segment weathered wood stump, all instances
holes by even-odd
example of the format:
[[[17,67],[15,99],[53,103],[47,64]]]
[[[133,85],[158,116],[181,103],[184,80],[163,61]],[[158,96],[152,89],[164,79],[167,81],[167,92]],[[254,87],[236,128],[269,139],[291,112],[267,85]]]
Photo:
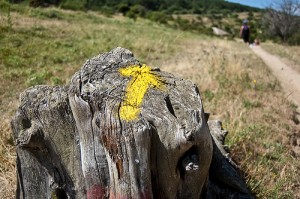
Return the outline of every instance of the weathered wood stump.
[[[219,121],[210,121],[208,125],[198,89],[192,82],[178,78],[168,73],[142,65],[136,60],[131,52],[122,48],[116,48],[110,52],[102,54],[87,61],[80,71],[74,75],[69,85],[57,87],[45,86],[37,86],[30,88],[22,93],[20,99],[20,105],[12,122],[12,126],[17,148],[17,169],[18,177],[17,198],[26,198],[30,199],[39,198],[87,198],[91,199],[104,198],[252,198],[237,170],[223,148],[225,134]]]

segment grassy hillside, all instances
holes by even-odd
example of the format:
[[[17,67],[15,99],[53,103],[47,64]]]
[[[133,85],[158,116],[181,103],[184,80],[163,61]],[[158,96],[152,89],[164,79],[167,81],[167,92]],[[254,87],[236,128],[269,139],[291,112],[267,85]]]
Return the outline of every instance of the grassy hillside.
[[[212,0],[208,1],[204,0],[195,0],[191,1],[185,0],[134,0],[103,0],[99,1],[89,0],[90,1],[82,0],[29,0],[11,0],[9,1],[18,3],[19,5],[37,7],[45,7],[54,6],[69,10],[96,11],[107,16],[119,14],[135,20],[138,18],[148,19],[155,22],[160,23],[175,29],[188,30],[202,34],[213,35],[212,27],[217,27],[229,32],[229,38],[239,37],[239,29],[243,19],[248,19],[251,27],[251,41],[253,42],[255,38],[265,39],[266,35],[262,34],[261,23],[262,14],[263,10],[239,4],[229,2],[222,0]],[[1,0],[2,4],[2,10],[8,10],[8,3],[3,3],[10,0]]]
[[[293,120],[296,107],[285,99],[281,91],[280,85],[261,60],[257,59],[249,48],[240,42],[222,40],[178,30],[146,20],[139,18],[135,20],[119,16],[106,17],[94,12],[65,11],[55,8],[35,9],[12,4],[10,12],[3,9],[0,13],[0,152],[0,198],[13,198],[16,185],[15,164],[15,153],[9,124],[18,104],[18,96],[22,90],[30,86],[41,84],[59,85],[68,83],[72,75],[89,58],[118,46],[130,49],[141,62],[153,66],[158,66],[164,70],[194,81],[199,87],[202,95],[205,111],[211,113],[211,118],[217,118],[223,121],[224,127],[230,132],[227,141],[234,158],[241,166],[250,189],[260,198],[293,198],[300,186],[298,177],[300,164],[292,154],[289,144],[289,137],[294,132],[300,130]]]
[[[257,11],[261,9],[248,6],[235,3],[228,2],[223,0],[209,0],[211,1],[203,0],[142,0],[10,0],[10,2],[18,3],[27,4],[33,7],[38,7],[57,6],[65,9],[78,10],[90,10],[108,12],[113,13],[122,11],[121,12],[125,13],[131,10],[132,7],[139,7],[145,10],[146,12],[151,11],[162,11],[172,15],[174,12],[181,13],[198,13],[198,14],[216,11],[217,10],[229,10],[234,12],[253,11]]]
[[[131,19],[117,16],[110,18],[91,12],[86,13],[82,12],[64,11],[55,8],[45,9],[35,9],[15,5],[11,7],[11,12],[0,12],[0,113],[1,117],[0,128],[0,198],[12,198],[16,186],[15,163],[15,155],[10,127],[10,121],[16,109],[20,92],[32,85],[43,84],[58,85],[67,83],[71,77],[83,64],[87,59],[116,47],[121,46],[132,50],[141,61],[153,65],[159,60],[165,60],[169,58],[171,54],[180,49],[180,43],[187,35],[187,34],[169,29],[149,21],[142,20],[134,21]]]

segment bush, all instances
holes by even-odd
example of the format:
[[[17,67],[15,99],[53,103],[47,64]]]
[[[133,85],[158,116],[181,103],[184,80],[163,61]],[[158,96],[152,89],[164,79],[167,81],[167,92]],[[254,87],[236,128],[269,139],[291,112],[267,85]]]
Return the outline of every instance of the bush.
[[[147,18],[151,20],[159,23],[166,24],[168,23],[168,19],[170,19],[170,17],[164,13],[163,12],[155,11],[154,12],[150,12],[147,14]]]
[[[113,8],[112,7],[104,6],[100,9],[100,10],[102,14],[103,14],[108,17],[112,16],[114,13],[115,12]]]
[[[33,7],[38,7],[42,5],[43,4],[43,0],[30,0],[29,3],[30,6]]]
[[[136,20],[138,16],[137,15],[137,14],[130,10],[126,13],[126,16],[132,19]]]
[[[220,11],[216,9],[209,9],[207,12],[207,14],[213,15],[217,15],[220,14]]]
[[[189,30],[191,26],[188,20],[184,19],[180,18],[182,17],[177,17],[175,21],[180,29],[183,30]]]
[[[56,6],[60,4],[60,0],[29,0],[29,5],[33,7],[48,7],[50,5],[56,5]],[[21,2],[21,0],[16,1],[19,2]]]
[[[127,5],[129,4],[127,4],[122,3],[118,5],[117,8],[118,12],[122,13],[124,17],[130,9],[131,8]]]
[[[231,16],[233,18],[239,21],[241,20],[238,18],[238,14],[234,13],[232,13]]]
[[[74,10],[85,10],[85,1],[77,0],[66,0],[62,2],[61,7],[61,8],[65,9]]]
[[[234,37],[237,31],[236,31],[232,25],[227,24],[226,23],[223,27],[224,30],[230,34],[230,36]]]
[[[296,46],[300,45],[300,32],[294,34],[288,39],[287,43],[290,45],[298,45]]]
[[[146,8],[143,6],[139,5],[135,5],[133,6],[132,6],[128,12],[127,11],[126,16],[135,20],[138,17],[143,17],[143,19],[146,15]]]
[[[169,14],[176,14],[174,13],[182,8],[180,8],[176,7],[178,6],[173,5],[171,6],[166,9],[166,13]]]
[[[196,8],[192,9],[192,13],[197,14],[201,14],[205,13],[205,9],[200,7],[194,7]]]

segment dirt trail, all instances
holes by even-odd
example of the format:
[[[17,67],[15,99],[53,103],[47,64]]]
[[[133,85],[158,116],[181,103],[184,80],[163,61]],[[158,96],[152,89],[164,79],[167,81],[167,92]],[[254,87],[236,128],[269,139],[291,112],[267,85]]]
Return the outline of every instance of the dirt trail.
[[[256,46],[252,48],[255,54],[259,56],[272,71],[274,76],[278,77],[277,78],[281,83],[283,90],[286,94],[287,99],[291,100],[292,101],[297,105],[298,105],[298,113],[300,110],[300,74],[284,63],[277,56],[273,55],[270,54],[258,46]]]
[[[300,119],[300,74],[289,66],[281,61],[279,57],[270,54],[258,46],[256,46],[252,48],[255,54],[261,58],[270,69],[280,82],[287,99],[292,101],[293,102],[298,106],[296,115],[295,116],[297,119],[299,123]],[[290,139],[291,146],[294,153],[297,157],[300,157],[300,132],[295,132],[295,133]],[[300,196],[300,191],[296,194]]]

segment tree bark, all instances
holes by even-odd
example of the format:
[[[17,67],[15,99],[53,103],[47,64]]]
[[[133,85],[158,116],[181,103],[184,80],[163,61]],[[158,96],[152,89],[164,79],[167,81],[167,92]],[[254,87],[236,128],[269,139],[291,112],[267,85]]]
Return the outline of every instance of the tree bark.
[[[59,87],[43,86],[32,87],[22,93],[20,99],[20,105],[15,116],[12,121],[12,126],[17,148],[17,169],[18,177],[17,198],[87,198],[91,199],[110,198],[241,198],[251,198],[246,186],[237,169],[223,148],[225,134],[222,130],[220,122],[214,121],[207,123],[198,89],[192,82],[178,78],[168,73],[142,65],[136,60],[131,52],[122,48],[116,48],[110,52],[102,54],[87,61],[81,69],[73,77],[69,85]]]

